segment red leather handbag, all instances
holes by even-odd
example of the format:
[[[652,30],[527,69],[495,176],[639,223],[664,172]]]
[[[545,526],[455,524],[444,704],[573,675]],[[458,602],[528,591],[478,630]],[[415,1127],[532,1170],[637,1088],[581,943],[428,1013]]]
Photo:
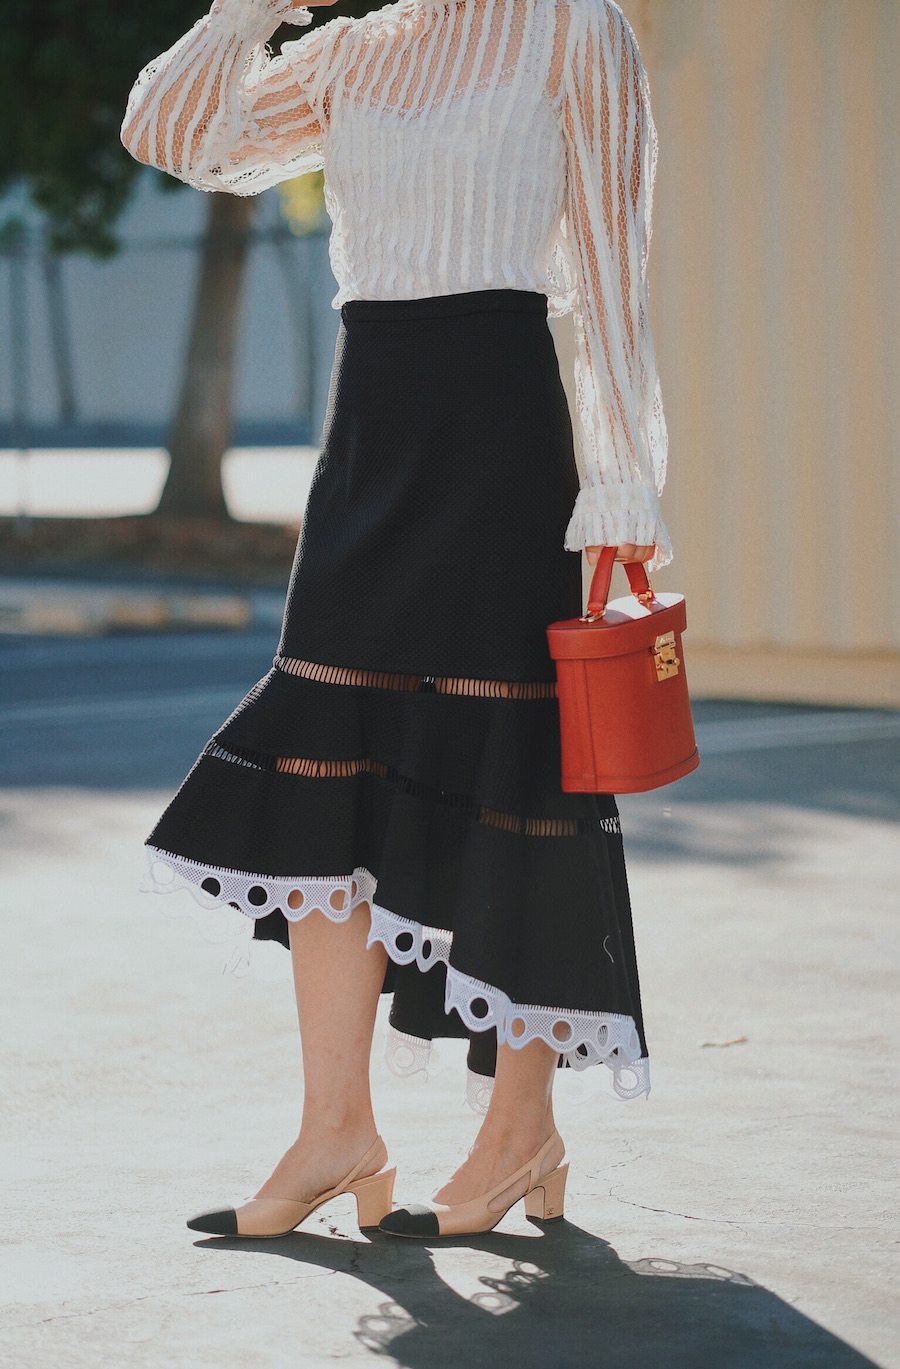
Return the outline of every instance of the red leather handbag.
[[[641,792],[671,783],[698,767],[699,763],[683,657],[682,634],[686,626],[685,596],[672,592],[654,593],[643,562],[624,562],[632,594],[606,603],[617,546],[605,546],[600,553],[591,582],[585,615],[552,623],[546,628],[550,652],[556,663],[560,717],[563,791],[609,793]]]

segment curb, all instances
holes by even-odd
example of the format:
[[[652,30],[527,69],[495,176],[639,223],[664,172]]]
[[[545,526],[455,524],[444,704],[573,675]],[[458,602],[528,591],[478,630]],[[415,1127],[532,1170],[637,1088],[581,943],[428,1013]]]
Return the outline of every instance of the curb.
[[[165,592],[36,587],[0,585],[0,633],[72,636],[89,636],[120,631],[168,631],[182,629],[242,630],[251,626],[255,618],[253,599],[248,595],[180,592]]]

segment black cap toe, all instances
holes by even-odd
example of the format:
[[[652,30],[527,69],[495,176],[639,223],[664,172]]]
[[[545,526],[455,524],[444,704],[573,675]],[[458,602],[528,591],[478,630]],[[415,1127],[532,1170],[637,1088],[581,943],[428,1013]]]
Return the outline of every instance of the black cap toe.
[[[415,1204],[411,1204],[395,1210],[385,1216],[379,1224],[379,1230],[396,1235],[411,1237],[431,1237],[440,1235],[440,1228],[437,1214],[428,1206]]]
[[[203,1212],[188,1220],[186,1224],[190,1229],[214,1235],[238,1235],[237,1215],[234,1207]]]

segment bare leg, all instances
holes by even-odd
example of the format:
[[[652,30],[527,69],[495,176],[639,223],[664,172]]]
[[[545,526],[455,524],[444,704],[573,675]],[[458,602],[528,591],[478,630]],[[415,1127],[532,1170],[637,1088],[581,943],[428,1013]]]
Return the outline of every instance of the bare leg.
[[[358,905],[346,923],[334,924],[317,910],[289,926],[291,955],[301,1040],[304,1081],[303,1106],[299,1134],[255,1196],[277,1196],[308,1200],[340,1181],[373,1143],[378,1133],[370,1093],[369,1067],[375,1016],[388,958],[383,945],[365,946],[371,918],[368,903]],[[375,1174],[386,1162],[384,1154],[368,1170]]]
[[[551,1135],[555,1127],[552,1106],[552,1090],[559,1054],[540,1040],[518,1049],[502,1044],[498,1049],[495,1083],[488,1111],[468,1157],[447,1183],[433,1195],[435,1201],[442,1203],[464,1202],[485,1192],[527,1161]],[[557,1166],[565,1153],[561,1141],[548,1152],[540,1172],[546,1173]],[[526,1191],[526,1179],[495,1199],[495,1206],[505,1206]]]

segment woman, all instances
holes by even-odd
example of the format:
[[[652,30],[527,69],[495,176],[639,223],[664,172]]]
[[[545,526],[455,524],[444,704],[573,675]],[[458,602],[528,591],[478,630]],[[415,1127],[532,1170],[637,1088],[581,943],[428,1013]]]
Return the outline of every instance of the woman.
[[[606,1066],[620,1097],[648,1093],[647,1057],[619,818],[614,796],[561,792],[556,679],[544,627],[581,612],[580,556],[616,544],[618,559],[667,564],[672,550],[657,500],[665,479],[666,433],[648,317],[647,255],[657,145],[647,82],[632,30],[613,0],[401,0],[361,19],[334,17],[272,55],[265,44],[280,23],[310,24],[313,15],[287,0],[217,0],[209,14],[137,77],[120,134],[129,152],[202,190],[249,194],[324,165],[340,323],[323,444],[307,503],[275,662],[211,739],[147,840],[154,888],[189,887],[201,901],[237,906],[253,920],[253,936],[290,947],[306,1080],[300,1133],[255,1196],[189,1220],[192,1230],[253,1236],[283,1235],[336,1193],[356,1192],[360,1224],[411,1237],[489,1230],[521,1196],[531,1216],[561,1216],[566,1170],[551,1103],[557,1067]],[[469,1099],[487,1113],[473,1148],[430,1203],[391,1211],[393,1176],[371,1107],[368,1064],[379,993],[391,992],[390,1057],[398,1073],[420,1067],[434,1036],[468,1036]],[[573,311],[576,325],[576,424],[571,423],[547,318]]]

